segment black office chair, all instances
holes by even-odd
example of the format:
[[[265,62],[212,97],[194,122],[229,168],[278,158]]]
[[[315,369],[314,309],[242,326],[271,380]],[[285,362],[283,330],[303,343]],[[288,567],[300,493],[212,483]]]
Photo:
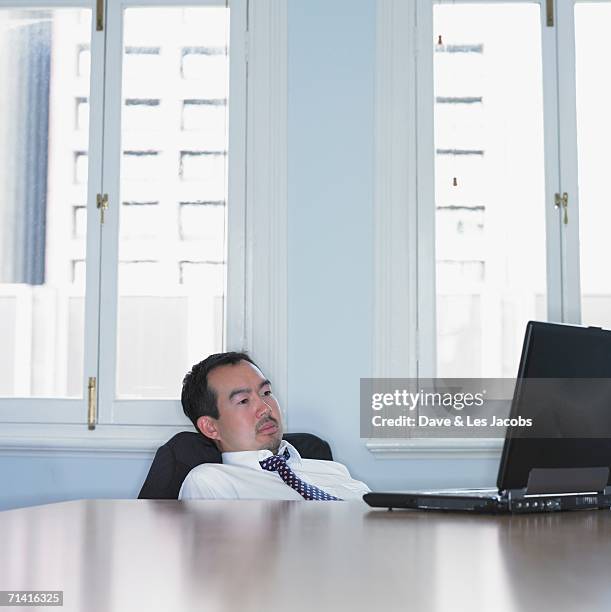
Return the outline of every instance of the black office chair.
[[[222,463],[221,454],[212,441],[199,433],[193,432],[180,432],[174,436],[165,444],[158,449],[138,497],[140,499],[177,499],[182,484],[188,473],[196,466],[205,463]],[[302,433],[284,434],[284,439],[295,447],[301,456],[305,458],[327,460],[333,459],[329,443],[312,434]]]

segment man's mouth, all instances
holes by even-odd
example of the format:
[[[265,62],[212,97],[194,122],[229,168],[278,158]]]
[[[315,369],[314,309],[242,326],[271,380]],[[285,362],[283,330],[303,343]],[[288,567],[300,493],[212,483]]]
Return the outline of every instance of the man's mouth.
[[[257,426],[257,433],[267,433],[265,434],[273,433],[278,430],[278,426],[275,420],[271,419],[267,419],[262,423]]]

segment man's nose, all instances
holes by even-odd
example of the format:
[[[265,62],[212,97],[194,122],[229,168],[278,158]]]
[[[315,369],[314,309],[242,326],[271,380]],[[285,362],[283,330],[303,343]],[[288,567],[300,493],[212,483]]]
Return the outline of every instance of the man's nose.
[[[266,401],[264,397],[259,397],[257,404],[257,418],[259,418],[265,414],[266,412],[271,413],[272,409],[270,404]]]

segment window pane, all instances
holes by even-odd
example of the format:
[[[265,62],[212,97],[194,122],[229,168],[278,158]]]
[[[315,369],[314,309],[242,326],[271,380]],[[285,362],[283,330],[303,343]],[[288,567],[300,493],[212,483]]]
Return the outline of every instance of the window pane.
[[[611,279],[602,264],[611,257],[611,247],[608,237],[608,229],[611,224],[611,208],[608,203],[609,169],[609,144],[611,137],[611,118],[609,114],[609,102],[611,94],[611,82],[593,67],[605,65],[610,56],[607,42],[611,19],[611,6],[607,3],[579,3],[575,8],[578,149],[580,249],[580,269],[582,320],[583,324],[611,327]],[[569,220],[571,217],[571,204],[569,200]]]
[[[155,124],[160,120],[161,112],[160,100],[154,99],[141,98],[139,99],[126,99],[123,113],[124,121],[128,125],[130,130],[149,130],[154,129]]]
[[[0,9],[0,154],[3,166],[0,176],[0,348],[0,395],[12,397],[81,397],[83,368],[85,217],[87,195],[88,117],[91,10],[60,8],[56,9]],[[76,275],[76,261],[83,266]]]
[[[437,321],[437,376],[456,377],[507,377],[516,375],[525,324],[530,319],[546,319],[546,302],[543,129],[540,12],[539,4],[460,5],[454,4],[434,7],[435,165]]]
[[[223,7],[195,7],[185,8],[145,7],[124,10],[124,70],[123,91],[121,194],[119,272],[119,312],[116,396],[120,398],[179,398],[182,378],[191,365],[208,354],[222,350],[225,271],[225,231],[227,180],[228,11]]]

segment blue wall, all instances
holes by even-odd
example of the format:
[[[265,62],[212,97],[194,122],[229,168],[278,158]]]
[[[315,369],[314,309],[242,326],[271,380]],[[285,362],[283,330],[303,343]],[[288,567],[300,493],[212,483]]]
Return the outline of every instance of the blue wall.
[[[63,455],[58,452],[32,456],[20,453],[9,456],[0,456],[0,510],[82,498],[136,498],[146,475],[153,457],[120,458],[105,456],[99,457],[73,453]]]
[[[353,474],[377,489],[394,489],[412,486],[488,485],[495,481],[497,462],[490,460],[375,460],[359,437],[359,378],[371,375],[373,322],[372,315],[373,283],[372,253],[375,26],[375,0],[289,0],[289,106],[288,110],[289,216],[289,426],[292,431],[310,431],[331,440],[336,458],[348,465]],[[0,509],[82,497],[136,497],[151,460],[143,458],[50,457],[0,456]]]
[[[349,466],[353,474],[375,488],[398,488],[411,486],[492,485],[496,477],[496,460],[417,460],[375,459],[359,438],[359,378],[371,376],[373,328],[373,213],[375,33],[376,13],[375,0],[290,0],[289,5],[289,60],[288,147],[289,181],[289,422],[291,430],[312,431],[332,441],[336,458]]]

